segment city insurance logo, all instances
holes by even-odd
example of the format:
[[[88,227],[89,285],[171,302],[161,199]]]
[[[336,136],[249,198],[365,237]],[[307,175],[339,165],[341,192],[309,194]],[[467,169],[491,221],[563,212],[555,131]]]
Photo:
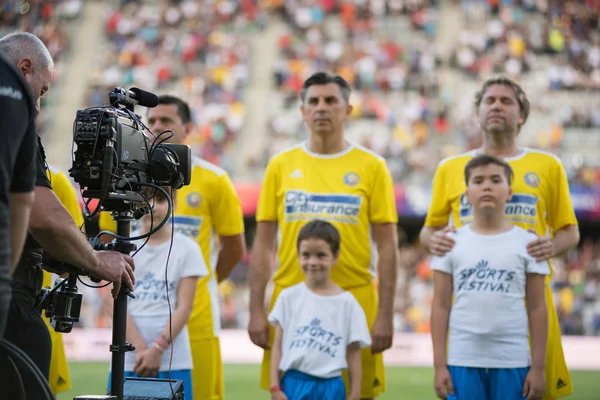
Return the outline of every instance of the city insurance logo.
[[[284,213],[284,217],[287,222],[320,219],[328,221],[357,224],[362,201],[362,196],[344,194],[321,194],[311,193],[301,190],[289,190],[285,192]]]
[[[508,219],[515,223],[520,222],[528,224],[536,224],[537,220],[537,204],[539,200],[537,196],[528,194],[514,193],[511,199],[505,204],[505,214]],[[468,223],[473,219],[473,214],[472,205],[467,201],[465,193],[460,197],[459,214],[461,225]]]

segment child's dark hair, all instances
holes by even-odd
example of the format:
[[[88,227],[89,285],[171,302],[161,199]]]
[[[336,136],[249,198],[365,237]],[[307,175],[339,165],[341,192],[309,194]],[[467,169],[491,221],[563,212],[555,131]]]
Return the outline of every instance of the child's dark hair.
[[[512,168],[508,163],[503,160],[489,155],[482,154],[472,158],[466,165],[464,170],[465,182],[468,185],[472,170],[476,168],[485,166],[490,165],[497,165],[504,168],[504,174],[507,179],[509,186],[511,185],[513,178],[514,174]]]
[[[320,239],[328,243],[333,254],[337,254],[340,249],[341,238],[338,230],[330,223],[322,220],[312,220],[302,227],[298,235],[297,242],[297,249],[299,249],[302,241],[310,239]]]

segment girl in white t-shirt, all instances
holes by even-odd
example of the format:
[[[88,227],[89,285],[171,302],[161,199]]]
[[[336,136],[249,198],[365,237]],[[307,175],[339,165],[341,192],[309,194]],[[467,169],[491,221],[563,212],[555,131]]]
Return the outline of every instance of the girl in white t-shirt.
[[[128,298],[127,330],[126,335],[127,341],[135,347],[135,351],[125,353],[125,377],[146,377],[179,380],[183,381],[185,398],[192,399],[192,385],[191,370],[193,366],[189,337],[186,325],[191,313],[198,278],[209,275],[199,245],[183,234],[175,233],[172,242],[173,246],[170,250],[172,230],[170,223],[166,223],[162,228],[151,236],[147,243],[134,257],[136,267],[135,272],[136,284],[134,294],[136,299]],[[134,235],[149,233],[151,226],[155,229],[168,214],[168,201],[161,192],[157,191],[153,198],[153,212],[142,217],[141,232],[134,232]],[[138,249],[142,246],[145,240],[135,241]],[[170,191],[175,207],[175,191]],[[171,310],[170,314],[167,299],[167,286]],[[164,283],[166,274],[168,284]],[[109,389],[111,379],[109,375]]]
[[[297,242],[300,265],[306,276],[306,280],[281,292],[268,319],[275,328],[271,359],[271,391],[273,400],[344,400],[348,399],[359,400],[361,391],[361,348],[371,346],[371,339],[364,311],[351,293],[344,291],[330,279],[330,271],[339,258],[340,234],[334,226],[324,221],[313,221],[306,224],[300,231]],[[349,369],[350,383],[350,395],[346,398],[346,390],[341,375],[345,368]]]

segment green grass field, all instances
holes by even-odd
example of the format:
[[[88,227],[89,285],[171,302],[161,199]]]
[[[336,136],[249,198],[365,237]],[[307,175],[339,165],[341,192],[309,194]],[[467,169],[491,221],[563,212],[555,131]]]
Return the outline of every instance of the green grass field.
[[[386,372],[387,392],[379,398],[385,400],[421,400],[436,399],[432,386],[433,378],[433,370],[429,368],[412,368],[388,367]],[[268,393],[258,389],[259,365],[226,365],[224,370],[226,390],[225,400],[238,400],[269,399]],[[86,394],[104,394],[108,367],[107,363],[70,363],[70,369],[73,385],[73,390],[58,395],[58,400],[71,400],[74,396]],[[573,371],[572,376],[574,383],[575,393],[566,399],[570,400],[595,400],[600,399],[600,371]]]

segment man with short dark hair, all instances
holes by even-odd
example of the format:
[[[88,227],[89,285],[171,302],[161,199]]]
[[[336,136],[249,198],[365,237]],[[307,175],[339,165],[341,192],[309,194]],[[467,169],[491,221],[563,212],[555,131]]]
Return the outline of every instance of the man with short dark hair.
[[[305,81],[301,93],[301,110],[303,118],[309,129],[309,137],[307,141],[275,155],[269,162],[266,170],[256,215],[257,227],[250,270],[250,320],[248,331],[253,343],[265,349],[260,386],[269,390],[270,345],[273,338],[264,310],[265,290],[271,275],[271,263],[276,250],[280,265],[273,278],[275,285],[271,301],[271,308],[283,289],[299,283],[304,279],[297,257],[295,241],[301,228],[308,220],[321,219],[331,223],[340,231],[342,247],[340,259],[332,271],[331,278],[337,285],[353,294],[364,310],[372,336],[372,346],[361,350],[362,368],[361,399],[373,399],[385,391],[385,375],[382,352],[391,347],[393,338],[393,305],[395,296],[397,261],[397,215],[392,178],[382,157],[346,139],[344,135],[344,127],[353,109],[349,103],[350,85],[341,77],[318,71]]]

